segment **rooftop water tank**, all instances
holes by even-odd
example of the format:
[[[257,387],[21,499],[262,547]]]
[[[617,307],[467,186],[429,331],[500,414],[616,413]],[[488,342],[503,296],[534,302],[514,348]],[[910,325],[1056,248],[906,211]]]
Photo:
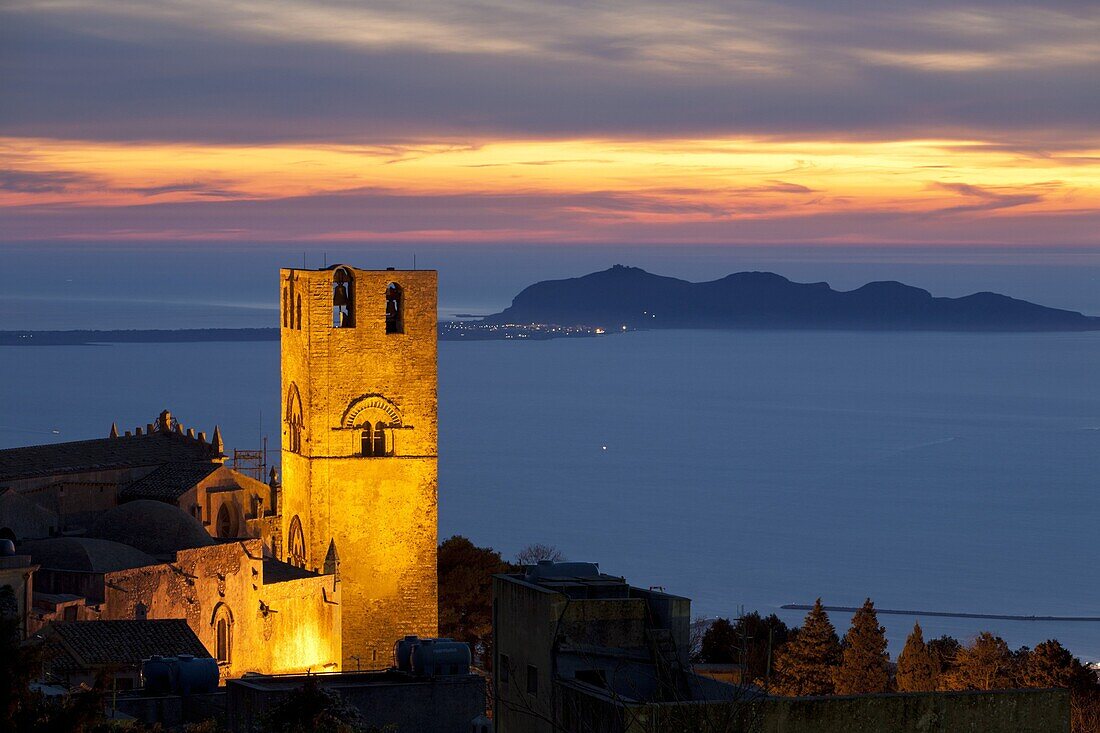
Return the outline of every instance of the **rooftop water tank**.
[[[147,694],[160,695],[172,694],[175,674],[172,663],[167,659],[157,654],[142,662],[142,671],[143,689]]]
[[[217,689],[220,677],[217,661],[209,657],[197,658],[191,655],[180,655],[176,657],[153,656],[142,662],[143,687],[147,694],[169,694],[186,695],[212,692]]]
[[[469,674],[472,657],[470,648],[468,644],[447,639],[421,639],[418,644],[414,645],[411,654],[411,671],[419,677],[436,677]]]
[[[411,658],[413,647],[421,641],[417,635],[407,635],[403,639],[399,639],[395,644],[394,649],[394,665],[398,670],[406,672],[411,672]]]
[[[181,655],[177,658],[178,662],[177,690],[179,694],[184,695],[212,692],[217,689],[220,677],[217,661],[210,657],[197,658],[190,655]]]

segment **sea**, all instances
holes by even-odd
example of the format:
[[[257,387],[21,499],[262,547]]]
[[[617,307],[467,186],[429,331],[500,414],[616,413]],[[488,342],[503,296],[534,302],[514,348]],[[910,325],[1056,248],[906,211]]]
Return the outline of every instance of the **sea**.
[[[1100,616],[1098,521],[1100,517],[1100,334],[1004,334],[652,331],[537,342],[440,343],[440,538],[459,533],[510,556],[529,543],[553,544],[572,560],[596,561],[604,571],[692,598],[694,614],[710,618],[757,610],[797,624],[805,613],[779,609],[784,604],[858,605],[869,596],[882,609],[1010,615]],[[279,387],[277,342],[0,347],[0,447],[106,436],[113,420],[123,429],[149,423],[162,408],[209,434],[218,423],[230,448],[258,448],[267,435],[271,459],[277,462]],[[1016,647],[1056,637],[1085,660],[1100,660],[1100,622],[1003,621],[891,615],[881,617],[895,654],[917,619],[928,637],[950,634],[964,639],[988,628]],[[850,618],[839,611],[832,617],[842,634]]]
[[[805,612],[780,609],[787,604],[859,605],[869,596],[879,608],[925,613],[880,616],[895,655],[918,619],[927,638],[947,633],[964,640],[989,629],[1016,647],[1057,638],[1085,661],[1100,661],[1100,622],[945,618],[928,612],[1065,617],[1100,617],[1100,333],[1027,334],[708,331],[638,331],[593,338],[439,343],[439,535],[462,534],[509,557],[530,543],[553,544],[570,560],[596,561],[603,571],[691,598],[695,615],[711,618],[755,610],[797,625]],[[268,446],[270,460],[278,462],[280,386],[277,342],[0,347],[0,448],[90,438],[149,423],[163,408],[207,435],[219,424],[229,449]],[[24,274],[0,290],[0,329],[245,327],[276,325],[273,274],[288,252],[145,247],[109,251],[76,245],[56,252],[34,247],[0,252],[0,262]],[[856,252],[828,262],[819,250],[783,261],[701,252],[638,252],[494,250],[481,258],[440,249],[442,314],[498,311],[522,285],[551,275],[584,274],[599,257],[694,279],[745,269],[772,269],[804,281],[826,278],[853,287],[870,279],[897,278],[946,295],[993,289],[1091,313],[1100,313],[1100,253],[985,253],[924,255]],[[385,264],[394,251],[338,255],[351,262]],[[842,634],[851,614],[834,612],[831,617]]]

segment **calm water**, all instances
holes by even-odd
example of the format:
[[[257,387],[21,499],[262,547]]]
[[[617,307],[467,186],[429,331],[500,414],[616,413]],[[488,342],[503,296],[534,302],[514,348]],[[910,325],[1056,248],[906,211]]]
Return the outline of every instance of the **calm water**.
[[[697,613],[730,615],[741,606],[768,612],[785,603],[858,604],[868,595],[884,608],[1046,615],[1100,615],[1100,571],[1096,562],[1100,519],[1100,334],[998,335],[806,333],[655,332],[537,343],[441,343],[440,533],[462,533],[509,554],[534,541],[554,543],[571,559],[595,560],[638,585],[658,585],[693,598]],[[105,436],[113,419],[123,428],[144,424],[168,406],[184,423],[209,432],[218,421],[230,447],[255,447],[263,433],[278,439],[278,345],[272,344],[147,344],[0,349],[0,446]],[[1100,659],[1100,624],[948,620],[921,619],[927,637],[947,633],[964,637],[989,627],[1015,646],[1057,637],[1085,659]],[[896,654],[914,619],[883,616]]]

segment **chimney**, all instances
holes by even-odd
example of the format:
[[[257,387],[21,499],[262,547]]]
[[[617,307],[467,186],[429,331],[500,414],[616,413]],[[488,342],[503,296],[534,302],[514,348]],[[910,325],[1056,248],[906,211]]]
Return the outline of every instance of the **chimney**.
[[[136,427],[135,430],[135,435],[137,436],[141,436],[142,434],[142,428],[140,427]]]
[[[206,435],[205,431],[201,431],[197,434],[197,438],[200,443],[206,443]]]
[[[195,439],[195,432],[193,428],[187,428],[186,435],[186,437],[193,439]]]

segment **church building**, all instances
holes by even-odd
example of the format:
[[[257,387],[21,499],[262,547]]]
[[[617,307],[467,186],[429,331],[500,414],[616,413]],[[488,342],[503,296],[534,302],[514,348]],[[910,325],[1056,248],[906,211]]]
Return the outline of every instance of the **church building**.
[[[226,465],[222,435],[187,430],[166,410],[146,426],[122,433],[113,425],[107,438],[0,450],[0,539],[8,541],[8,564],[27,578],[16,589],[26,601],[19,609],[31,631],[53,623],[183,619],[229,679],[250,672],[278,673],[388,668],[395,641],[409,634],[431,637],[437,634],[437,274],[433,271],[364,271],[341,265],[319,270],[281,270],[282,483],[273,469],[266,483]]]
[[[437,633],[437,273],[433,271],[365,271],[341,265],[319,270],[281,270],[281,350],[283,410],[281,515],[286,562],[321,571],[335,559],[342,587],[343,664],[345,669],[388,667],[395,640],[409,634],[432,637]]]

